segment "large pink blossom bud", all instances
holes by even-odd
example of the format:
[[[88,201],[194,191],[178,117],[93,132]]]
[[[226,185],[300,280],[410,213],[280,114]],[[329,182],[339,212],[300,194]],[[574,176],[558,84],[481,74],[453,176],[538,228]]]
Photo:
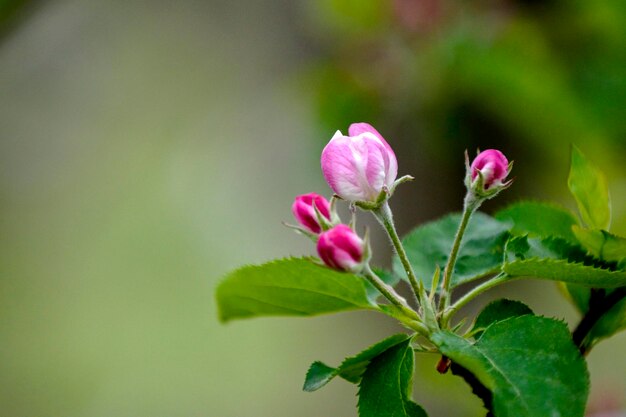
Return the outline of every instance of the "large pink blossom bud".
[[[322,230],[315,208],[317,208],[318,212],[330,222],[331,221],[330,206],[329,202],[321,195],[313,193],[301,195],[296,197],[292,207],[292,211],[294,216],[300,225],[307,230],[315,234],[319,234]]]
[[[366,243],[348,226],[343,224],[339,224],[320,235],[317,245],[317,250],[320,257],[327,266],[341,271],[360,272],[363,268],[364,255],[366,247]]]
[[[349,201],[375,202],[385,187],[391,191],[396,179],[398,167],[396,157],[392,149],[376,129],[366,123],[354,123],[349,128],[349,136],[345,136],[338,130],[323,150],[321,158],[321,166],[324,177],[333,191],[342,198]]]
[[[480,153],[473,161],[471,165],[471,176],[472,182],[475,181],[479,174],[479,170],[482,177],[484,190],[488,190],[492,188],[502,186],[508,174],[509,168],[509,163],[506,157],[498,150],[493,149],[489,149]]]

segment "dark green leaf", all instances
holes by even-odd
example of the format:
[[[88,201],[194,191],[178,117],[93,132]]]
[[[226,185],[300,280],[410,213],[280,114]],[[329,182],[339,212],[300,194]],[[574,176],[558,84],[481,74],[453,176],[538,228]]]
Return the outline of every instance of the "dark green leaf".
[[[336,376],[340,376],[350,382],[355,383],[359,382],[366,367],[372,359],[392,347],[400,343],[407,341],[410,337],[405,334],[396,334],[381,341],[371,346],[365,350],[354,356],[346,358],[339,367],[335,368],[330,367],[318,361],[312,364],[306,376],[303,390],[308,391],[314,391],[324,386]]]
[[[578,223],[574,215],[568,210],[560,206],[547,203],[524,201],[512,205],[496,213],[495,218],[501,221],[507,221],[513,224],[512,233],[518,235],[529,235],[533,237],[547,238],[552,236],[559,237],[571,242],[576,242],[576,239],[570,228]]]
[[[580,417],[584,415],[589,383],[585,361],[571,341],[570,333],[564,323],[551,319],[529,315],[524,315],[495,323],[487,328],[479,340],[473,343],[451,332],[441,331],[434,334],[431,339],[446,356],[474,374],[479,381],[493,393],[493,412],[496,417],[526,417],[549,416]]]
[[[587,337],[589,345],[594,345],[601,340],[609,337],[620,331],[626,329],[626,297],[624,297],[603,315],[592,328]]]
[[[602,260],[609,261],[618,262],[626,258],[626,239],[610,233],[604,230],[592,230],[574,226],[572,230],[581,245],[592,255]]]
[[[604,174],[589,161],[576,146],[572,146],[570,171],[568,181],[569,188],[577,203],[583,221],[591,228],[608,230],[611,218],[611,212],[608,186]]]
[[[478,212],[472,216],[463,239],[451,283],[452,287],[498,271],[502,261],[504,243],[507,236],[508,224],[500,222],[485,214]],[[403,238],[403,244],[416,274],[424,283],[426,289],[430,289],[432,277],[437,265],[443,270],[446,264],[460,220],[460,214],[452,214],[435,221],[419,226]],[[402,277],[407,277],[399,260],[396,256],[393,263],[394,271]]]
[[[255,266],[247,266],[231,272],[217,287],[216,294],[220,321],[259,316],[309,316],[327,313],[359,309],[375,309],[376,307],[368,300],[363,279],[352,274],[339,272],[317,265],[308,259],[289,258]]]
[[[319,361],[317,361],[312,363],[306,375],[303,390],[310,392],[317,390],[325,385],[332,379],[337,375],[337,369],[329,366]]]
[[[505,299],[502,299],[491,302],[481,311],[477,317],[473,328],[477,330],[480,329],[485,329],[494,323],[511,318],[534,313],[531,309],[522,302]],[[474,333],[474,337],[477,338],[482,334],[484,330]]]
[[[414,367],[414,353],[409,340],[388,349],[371,360],[367,367],[360,383],[358,407],[359,411],[359,417],[426,417],[427,415],[422,408],[410,400],[412,389],[412,383]]]

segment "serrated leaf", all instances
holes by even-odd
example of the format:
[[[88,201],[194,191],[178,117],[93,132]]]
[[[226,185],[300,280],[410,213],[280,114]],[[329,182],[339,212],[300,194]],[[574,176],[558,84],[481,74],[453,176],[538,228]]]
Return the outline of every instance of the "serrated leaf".
[[[498,221],[483,213],[478,212],[472,216],[463,239],[451,282],[451,288],[497,271],[502,262],[503,248],[509,225]],[[459,213],[446,216],[438,220],[419,226],[404,237],[402,242],[418,279],[422,280],[426,289],[430,290],[431,280],[437,266],[443,270],[446,264],[461,217]],[[400,277],[407,278],[404,270],[396,255],[393,262],[393,269]]]
[[[551,319],[529,315],[524,315],[495,323],[487,328],[479,340],[473,343],[451,332],[441,331],[433,334],[431,340],[440,349],[442,353],[472,373],[493,395],[493,412],[496,417],[531,417],[544,416],[583,417],[589,386],[588,374],[584,360],[572,342],[569,331],[564,323]]]
[[[358,383],[366,367],[372,359],[388,349],[400,343],[407,341],[411,337],[405,334],[396,334],[385,339],[373,345],[356,355],[345,359],[339,367],[333,368],[321,362],[317,361],[312,364],[307,373],[303,389],[305,391],[314,391],[322,387],[335,377],[339,376],[348,381],[354,383]]]
[[[244,267],[229,273],[217,287],[216,296],[220,320],[225,322],[230,320],[260,316],[310,316],[327,313],[361,309],[375,309],[376,307],[368,300],[363,279],[352,274],[339,272],[316,264],[309,259],[299,258],[292,258],[273,261],[262,265]]]
[[[597,230],[585,229],[577,226],[573,226],[572,230],[581,245],[592,255],[600,259],[611,262],[618,262],[626,258],[626,238],[621,237],[610,233],[604,230]]]
[[[588,160],[585,156],[576,146],[572,146],[570,171],[568,179],[568,186],[577,203],[579,211],[584,222],[591,228],[608,230],[611,218],[611,212],[608,185],[604,174]]]
[[[527,277],[557,281],[597,288],[614,288],[626,285],[626,271],[608,269],[602,265],[593,263],[593,259],[589,259],[579,249],[568,244],[564,240],[554,239],[530,239],[526,236],[510,238],[506,245],[505,254],[505,260],[501,270],[511,277]]]
[[[532,237],[538,237],[545,238],[553,236],[562,238],[571,242],[576,242],[576,238],[572,232],[571,227],[578,224],[576,217],[568,210],[555,204],[529,201],[522,201],[509,206],[499,211],[494,215],[497,220],[513,223],[513,226],[510,232],[517,235],[528,235]]]
[[[596,288],[614,288],[626,285],[626,271],[615,271],[589,266],[579,263],[571,263],[565,260],[551,259],[530,258],[525,260],[516,260],[503,264],[503,270],[511,277],[526,277],[558,281],[586,286]]]
[[[412,390],[412,383],[414,367],[414,353],[409,340],[406,341],[386,350],[371,360],[364,373],[360,384],[358,405],[359,417],[427,417],[426,412],[410,399]]]
[[[519,301],[504,299],[500,299],[494,301],[489,304],[480,312],[475,321],[473,329],[485,329],[495,323],[511,318],[529,314],[533,315],[533,311],[525,304]],[[484,330],[481,330],[474,333],[474,337],[477,338],[482,334]]]

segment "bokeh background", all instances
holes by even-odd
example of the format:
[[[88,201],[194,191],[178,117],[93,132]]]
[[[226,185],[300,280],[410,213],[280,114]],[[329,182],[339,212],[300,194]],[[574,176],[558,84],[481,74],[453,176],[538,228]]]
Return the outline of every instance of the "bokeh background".
[[[376,125],[398,153],[401,174],[413,174],[418,180],[399,189],[392,202],[401,232],[461,206],[464,150],[497,146],[515,161],[515,186],[483,208],[488,212],[522,198],[551,199],[575,209],[566,187],[569,143],[575,143],[607,173],[614,206],[613,232],[626,234],[626,4],[621,0],[472,0],[378,0],[32,1],[0,0],[0,417],[208,416],[212,417],[355,416],[356,387],[339,380],[315,394],[301,392],[304,374],[313,359],[333,364],[399,329],[392,321],[370,313],[348,313],[311,319],[260,319],[219,325],[213,291],[222,276],[235,267],[278,257],[313,253],[310,242],[282,227],[281,220],[291,220],[290,207],[294,195],[314,191],[329,195],[319,169],[319,153],[334,132],[357,120]],[[588,415],[618,415],[626,406],[626,333],[601,343],[588,357],[593,387]],[[481,417],[481,404],[460,379],[434,372],[437,356],[418,356],[414,396],[435,417]],[[488,294],[469,310],[502,295],[526,301],[539,313],[576,322],[576,314],[549,282],[515,283]],[[390,250],[381,233],[375,233],[376,262],[388,265]]]

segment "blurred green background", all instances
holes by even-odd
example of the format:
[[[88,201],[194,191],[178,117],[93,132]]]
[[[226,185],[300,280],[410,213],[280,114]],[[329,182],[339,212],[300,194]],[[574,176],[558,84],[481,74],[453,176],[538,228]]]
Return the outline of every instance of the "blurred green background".
[[[515,162],[516,184],[501,198],[485,205],[486,212],[522,198],[552,199],[574,209],[566,187],[569,145],[574,142],[607,173],[614,206],[613,232],[626,234],[626,3],[622,0],[520,1],[384,0],[38,1],[0,0],[0,416],[139,416],[284,417],[355,416],[356,388],[340,380],[313,394],[301,392],[304,374],[313,359],[333,364],[399,329],[393,322],[370,313],[349,313],[312,319],[260,319],[219,325],[212,291],[222,275],[237,266],[289,255],[312,254],[310,243],[279,225],[290,218],[293,195],[313,191],[329,195],[319,170],[319,152],[335,131],[357,120],[375,124],[399,154],[400,174],[414,174],[418,180],[401,188],[392,201],[401,232],[461,206],[464,149],[499,147]],[[435,417],[483,416],[480,403],[459,378],[434,372],[437,356],[418,356],[414,396]],[[588,415],[626,409],[626,333],[600,344],[588,357],[593,387]],[[577,315],[549,282],[515,283],[481,300],[503,295],[527,301],[540,315],[563,317],[575,325]],[[382,266],[389,263],[389,248],[381,233],[376,233],[376,259]]]

